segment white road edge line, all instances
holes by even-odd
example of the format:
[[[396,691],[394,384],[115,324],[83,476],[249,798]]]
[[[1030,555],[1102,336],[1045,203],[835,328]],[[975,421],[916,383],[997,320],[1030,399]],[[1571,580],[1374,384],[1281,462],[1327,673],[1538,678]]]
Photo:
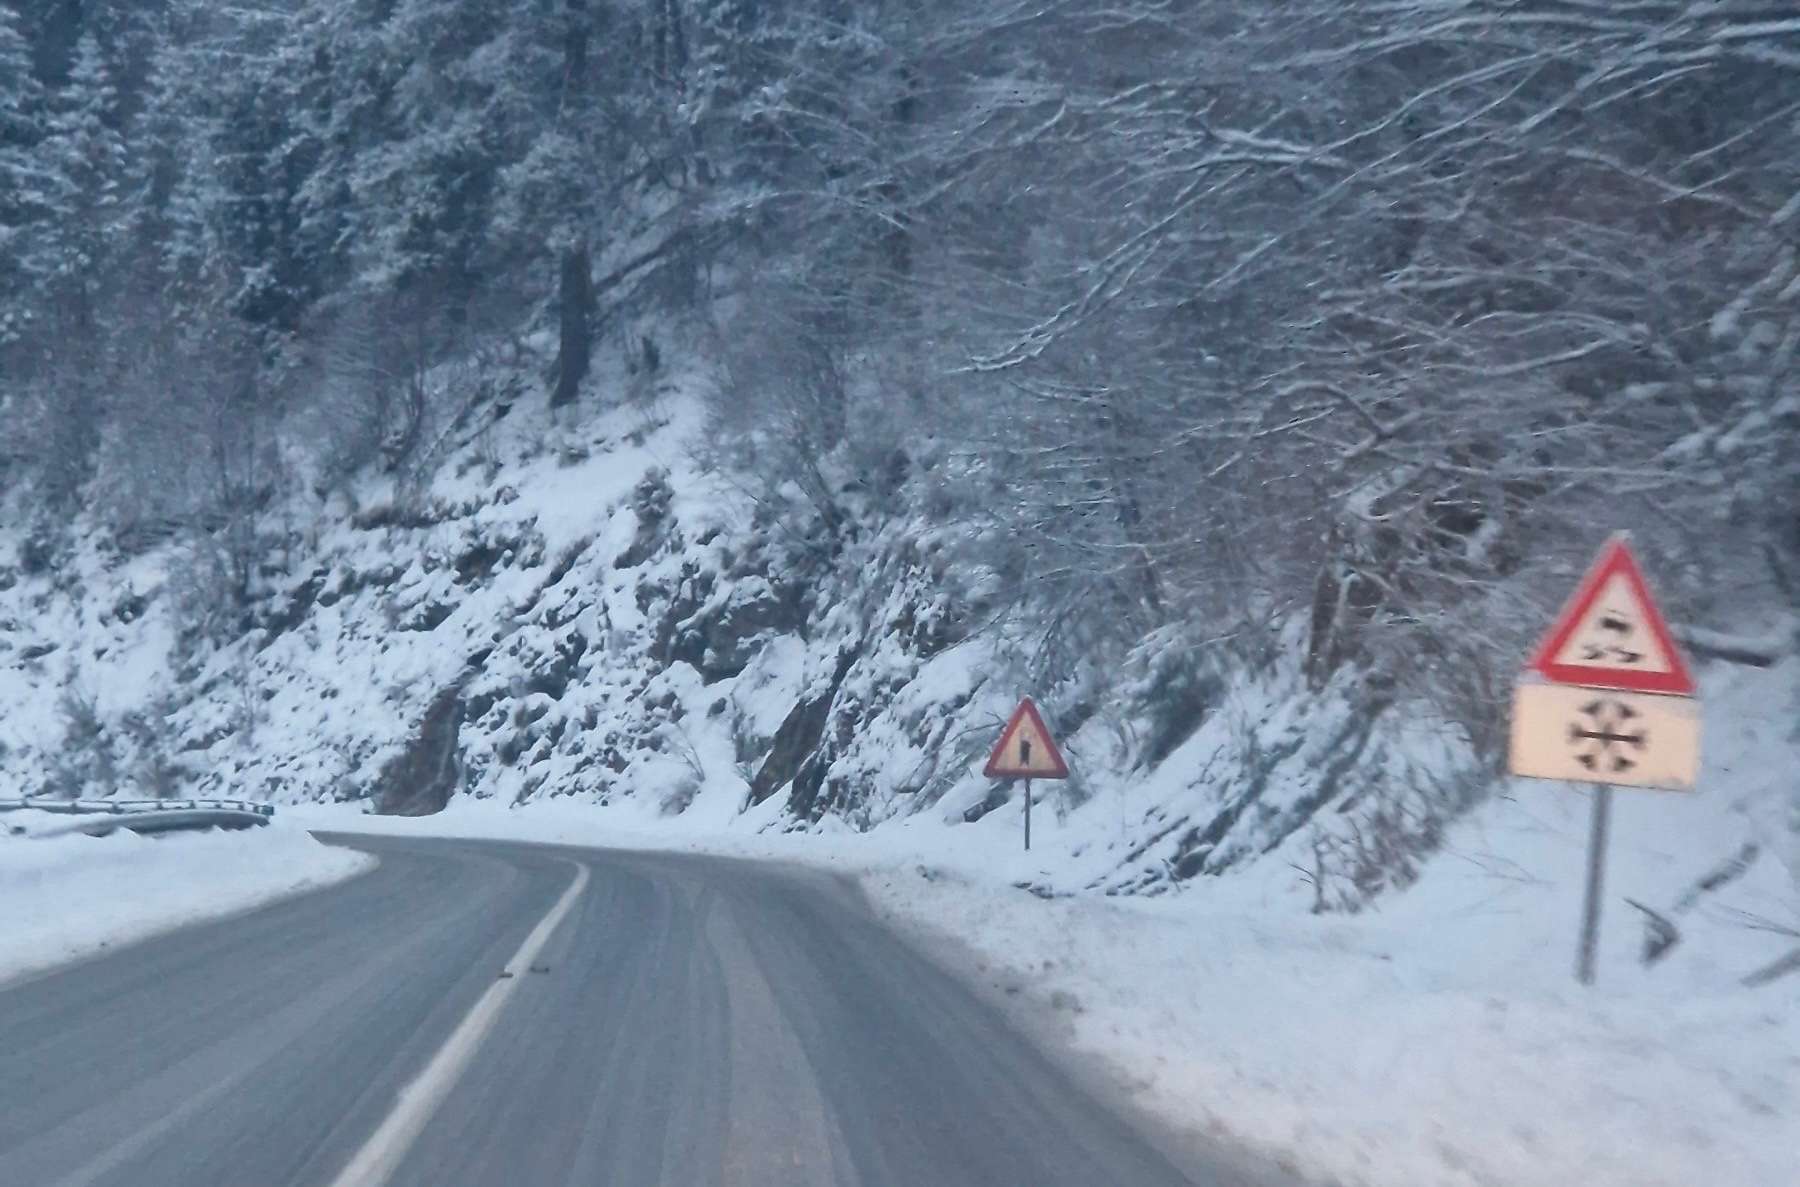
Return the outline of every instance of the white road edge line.
[[[578,875],[504,968],[512,976],[496,979],[418,1076],[399,1093],[393,1110],[332,1183],[332,1187],[379,1187],[387,1181],[463,1072],[497,1019],[508,998],[521,983],[532,962],[581,896],[591,874],[586,864],[577,863]]]

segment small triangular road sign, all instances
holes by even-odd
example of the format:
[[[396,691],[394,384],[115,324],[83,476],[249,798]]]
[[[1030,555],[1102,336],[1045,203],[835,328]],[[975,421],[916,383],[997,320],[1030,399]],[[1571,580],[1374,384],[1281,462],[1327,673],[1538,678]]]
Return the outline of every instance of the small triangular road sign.
[[[1532,659],[1530,667],[1553,683],[1685,696],[1695,692],[1693,679],[1651,592],[1625,535],[1610,538]]]
[[[984,768],[983,775],[990,778],[1065,779],[1069,774],[1068,768],[1031,698],[1027,697],[1019,705],[1005,727]]]

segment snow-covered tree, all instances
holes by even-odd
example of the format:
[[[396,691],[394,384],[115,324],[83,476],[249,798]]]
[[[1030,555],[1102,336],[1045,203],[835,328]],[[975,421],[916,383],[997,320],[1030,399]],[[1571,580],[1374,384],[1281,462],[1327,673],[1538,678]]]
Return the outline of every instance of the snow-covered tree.
[[[0,0],[0,349],[21,337],[34,318],[35,282],[24,256],[32,250],[31,235],[50,207],[50,179],[37,159],[37,150],[44,134],[44,95],[36,75],[31,49],[22,31],[18,12],[8,0]]]
[[[1039,3],[930,0],[854,5],[835,0],[250,0],[144,5],[150,65],[122,5],[60,7],[47,25],[0,0],[0,318],[15,343],[0,382],[51,410],[49,321],[80,309],[95,340],[191,360],[210,388],[169,424],[216,414],[231,436],[404,468],[437,422],[430,374],[494,332],[552,331],[558,346],[540,370],[553,401],[573,400],[606,333],[677,317],[720,329],[721,417],[795,519],[850,529],[856,494],[926,470],[1008,494],[942,508],[1005,541],[995,552],[1091,653],[1173,622],[1305,621],[1315,680],[1354,664],[1395,674],[1477,670],[1450,649],[1501,657],[1532,616],[1530,565],[1585,549],[1591,523],[1661,523],[1661,546],[1697,570],[1730,548],[1760,559],[1753,580],[1794,588],[1800,268],[1800,28],[1751,0],[1651,0],[1607,9],[1552,0]],[[151,438],[144,411],[180,405],[161,376],[106,383],[117,448]]]
[[[127,169],[125,142],[119,128],[119,98],[97,40],[91,33],[81,37],[66,85],[52,100],[45,135],[35,155],[46,180],[42,230],[28,257],[28,266],[47,279],[52,294],[74,319],[73,331],[83,335],[93,332],[95,289],[106,281],[101,273],[123,224],[123,200]]]
[[[589,0],[564,0],[533,13],[521,11],[497,39],[485,61],[497,122],[518,130],[523,152],[505,166],[498,178],[498,201],[494,230],[500,241],[514,245],[553,282],[559,330],[559,350],[551,401],[557,405],[573,402],[588,371],[594,330],[593,242],[606,231],[602,219],[622,206],[620,137],[615,125],[619,113],[613,68],[618,47],[599,37],[601,22]]]

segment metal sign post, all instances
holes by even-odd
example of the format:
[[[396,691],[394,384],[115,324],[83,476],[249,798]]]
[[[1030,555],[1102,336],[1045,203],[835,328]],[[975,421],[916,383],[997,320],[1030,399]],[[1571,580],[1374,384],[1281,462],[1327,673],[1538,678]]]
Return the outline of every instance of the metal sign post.
[[[1024,850],[1029,851],[1031,847],[1031,823],[1032,791],[1030,779],[1025,779],[1024,784]]]
[[[1576,973],[1578,981],[1585,986],[1594,984],[1601,916],[1605,861],[1608,839],[1612,787],[1607,783],[1592,784],[1593,799],[1588,854],[1586,887]]]

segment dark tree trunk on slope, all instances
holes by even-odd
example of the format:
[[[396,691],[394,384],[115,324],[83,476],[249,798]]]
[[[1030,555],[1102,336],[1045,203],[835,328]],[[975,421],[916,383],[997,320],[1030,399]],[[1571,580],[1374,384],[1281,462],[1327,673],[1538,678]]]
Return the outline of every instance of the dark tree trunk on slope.
[[[583,242],[566,250],[562,258],[559,290],[560,336],[556,386],[552,394],[551,405],[556,408],[573,402],[589,369],[591,357],[595,303],[589,246]]]
[[[592,29],[588,0],[565,0],[564,54],[565,86],[578,87],[584,85],[587,75]]]

